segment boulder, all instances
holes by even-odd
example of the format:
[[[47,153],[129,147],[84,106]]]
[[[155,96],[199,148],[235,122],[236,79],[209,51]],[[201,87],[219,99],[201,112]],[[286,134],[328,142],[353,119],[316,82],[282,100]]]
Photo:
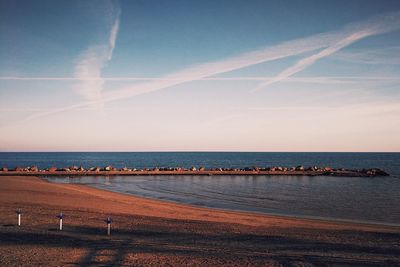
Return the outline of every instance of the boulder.
[[[363,170],[367,175],[374,176],[389,176],[389,174],[382,170],[377,168],[371,168],[373,169]]]
[[[57,168],[56,167],[52,167],[47,170],[50,172],[56,172],[57,170]]]
[[[112,171],[113,169],[113,167],[111,166],[106,166],[105,168],[104,166],[104,171]]]
[[[296,167],[295,170],[298,171],[304,171],[305,170],[303,166],[300,165]]]
[[[33,167],[29,167],[29,171],[36,172],[40,171],[39,170],[37,166],[31,166]]]
[[[68,168],[72,171],[78,171],[79,169],[79,167],[77,166],[72,166]]]

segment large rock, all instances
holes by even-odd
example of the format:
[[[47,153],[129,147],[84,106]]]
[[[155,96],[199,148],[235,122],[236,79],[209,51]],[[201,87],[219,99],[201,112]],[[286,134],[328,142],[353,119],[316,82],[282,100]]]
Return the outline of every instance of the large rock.
[[[377,168],[374,168],[365,170],[361,171],[368,175],[373,176],[389,176],[389,174],[382,170]]]
[[[304,171],[304,167],[300,165],[301,166],[298,166],[294,169],[297,171]]]
[[[50,172],[56,172],[57,170],[57,168],[56,167],[52,167],[47,170]]]
[[[113,169],[113,167],[111,166],[108,166],[104,167],[104,170],[107,171],[112,171]]]
[[[82,172],[86,171],[85,170],[82,166],[80,166],[77,171]]]
[[[79,167],[77,166],[72,166],[68,168],[72,171],[78,171],[79,169]]]
[[[33,166],[28,169],[33,172],[38,172],[39,170],[37,166]]]

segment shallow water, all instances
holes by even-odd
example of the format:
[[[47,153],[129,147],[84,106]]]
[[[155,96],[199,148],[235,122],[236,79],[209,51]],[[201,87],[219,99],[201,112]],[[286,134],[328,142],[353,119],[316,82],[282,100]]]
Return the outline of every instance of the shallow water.
[[[371,178],[286,176],[127,176],[105,177],[91,177],[47,177],[48,181],[60,183],[77,183],[114,191],[158,199],[208,207],[295,216],[324,218],[400,225],[400,184],[398,178],[390,177]]]

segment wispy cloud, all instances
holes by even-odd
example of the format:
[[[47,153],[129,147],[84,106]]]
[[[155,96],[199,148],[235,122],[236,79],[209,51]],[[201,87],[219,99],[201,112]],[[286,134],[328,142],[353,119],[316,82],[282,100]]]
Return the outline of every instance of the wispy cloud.
[[[376,65],[374,64],[385,65],[400,65],[400,47],[396,46],[397,47],[387,47],[375,49],[363,49],[355,51],[341,51],[335,54],[333,58],[334,60],[338,60],[352,63],[361,64],[371,64]]]
[[[256,87],[257,90],[272,84],[283,80],[305,69],[324,57],[327,57],[344,48],[362,39],[375,35],[386,33],[400,29],[400,12],[388,14],[371,19],[362,24],[355,25],[354,29],[350,29],[347,34],[321,51],[300,60],[290,67],[281,72],[272,79],[267,80]]]
[[[110,28],[108,40],[106,44],[92,46],[82,53],[82,54],[78,59],[75,68],[74,77],[81,82],[74,88],[76,92],[86,98],[87,100],[101,102],[103,86],[105,82],[101,74],[102,70],[106,65],[108,61],[112,60],[113,51],[115,47],[119,26],[120,9],[118,5],[113,10],[111,16],[115,18]]]
[[[108,82],[140,81],[184,81],[185,78],[141,77],[103,77],[99,78],[91,77],[84,78],[70,77],[32,77],[0,76],[0,80],[23,81],[63,81],[102,80]],[[304,76],[300,77],[289,77],[283,82],[293,82],[325,84],[353,83],[364,80],[369,82],[374,81],[400,81],[400,77],[396,76]],[[273,79],[276,77],[254,76],[230,76],[228,77],[205,77],[192,81],[264,81]]]
[[[115,47],[117,36],[119,30],[120,18],[119,19],[121,11],[120,10],[118,6],[116,17],[116,18],[111,28],[110,35],[109,34],[108,52],[108,58],[106,59],[110,60],[112,59],[113,51]]]
[[[400,29],[400,12],[395,12],[376,17],[359,23],[351,24],[339,31],[330,32],[299,39],[289,41],[273,46],[268,47],[223,60],[203,64],[187,68],[177,72],[147,82],[137,83],[115,90],[101,94],[101,91],[105,79],[100,76],[101,68],[105,65],[104,60],[98,61],[96,56],[92,56],[90,50],[87,51],[88,56],[86,60],[82,60],[82,66],[89,66],[86,68],[81,68],[78,73],[82,74],[80,77],[89,87],[88,91],[90,96],[87,101],[41,113],[34,114],[27,119],[37,118],[61,112],[131,97],[152,92],[184,83],[207,78],[211,78],[216,75],[247,67],[265,62],[271,61],[322,49],[322,50],[311,56],[301,60],[291,67],[281,73],[277,76],[267,80],[265,84],[269,84],[273,81],[283,80],[311,65],[321,58],[328,56],[345,47],[357,41],[372,35],[380,34]],[[113,47],[115,44],[115,38],[111,38],[112,34],[110,36],[110,40],[114,40],[109,47]],[[118,25],[110,32],[117,32]],[[91,79],[95,78],[92,84]],[[102,95],[99,98],[98,92]]]

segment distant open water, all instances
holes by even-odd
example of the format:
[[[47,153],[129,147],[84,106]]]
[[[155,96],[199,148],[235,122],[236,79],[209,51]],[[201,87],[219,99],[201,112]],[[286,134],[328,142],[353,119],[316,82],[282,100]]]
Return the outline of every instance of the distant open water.
[[[267,153],[195,152],[191,153],[177,152],[160,153],[156,152],[145,152],[141,153],[0,153],[0,166],[12,167],[37,165],[40,169],[53,166],[64,167],[75,165],[86,167],[111,165],[120,168],[125,166],[135,168],[204,166],[208,168],[216,167],[291,166],[301,165],[308,166],[330,166],[336,168],[341,167],[355,169],[377,167],[389,172],[392,176],[369,178],[284,176],[145,176],[123,177],[84,177],[80,178],[58,177],[45,178],[50,181],[64,183],[80,183],[99,188],[153,198],[208,207],[294,216],[356,221],[400,225],[400,153]]]

